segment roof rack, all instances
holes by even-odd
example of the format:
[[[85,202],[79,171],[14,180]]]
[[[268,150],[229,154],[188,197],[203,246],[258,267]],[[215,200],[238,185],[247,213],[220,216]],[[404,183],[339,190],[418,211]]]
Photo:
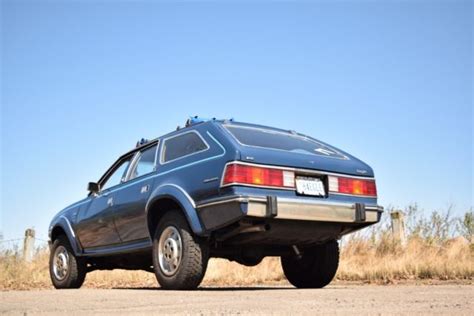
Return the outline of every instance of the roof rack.
[[[185,127],[191,126],[197,124],[208,121],[215,120],[217,119],[215,118],[210,119],[206,118],[202,118],[198,116],[192,116],[188,118],[185,124]]]
[[[136,148],[148,143],[149,141],[148,139],[142,138],[141,140],[137,141],[136,146]]]
[[[204,122],[210,121],[214,121],[218,120],[214,117],[212,118],[206,118],[200,117],[196,115],[197,116],[192,116],[187,119],[185,126],[186,127],[190,126]],[[231,118],[227,120],[224,121],[231,121],[231,122],[235,119]]]

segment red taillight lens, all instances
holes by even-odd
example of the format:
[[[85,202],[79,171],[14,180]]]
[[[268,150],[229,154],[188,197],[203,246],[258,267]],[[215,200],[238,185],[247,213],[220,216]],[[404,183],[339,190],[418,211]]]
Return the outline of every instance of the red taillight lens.
[[[223,181],[223,185],[230,184],[243,184],[264,186],[277,187],[287,187],[291,188],[294,187],[294,172],[279,169],[267,168],[238,164],[229,164],[226,168]]]
[[[354,195],[371,196],[376,197],[377,193],[375,180],[356,179],[350,178],[329,176],[329,191],[332,192],[346,194]]]

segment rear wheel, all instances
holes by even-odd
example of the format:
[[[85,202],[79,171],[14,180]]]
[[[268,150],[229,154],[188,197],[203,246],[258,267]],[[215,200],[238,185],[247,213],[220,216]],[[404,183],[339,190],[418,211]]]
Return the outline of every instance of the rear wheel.
[[[294,255],[281,257],[282,268],[286,277],[291,284],[298,288],[322,288],[331,282],[335,275],[338,267],[339,259],[339,247],[336,240],[333,240],[325,244],[305,249],[301,257]]]
[[[153,246],[153,263],[155,274],[159,283],[163,289],[180,290],[188,290],[197,288],[204,276],[207,266],[209,255],[209,249],[206,242],[194,236],[184,216],[178,211],[170,211],[163,216],[159,223],[154,235]]]
[[[53,284],[56,289],[80,288],[84,281],[87,271],[85,259],[75,256],[67,238],[64,236],[59,236],[54,242],[51,251],[49,263],[50,278]]]

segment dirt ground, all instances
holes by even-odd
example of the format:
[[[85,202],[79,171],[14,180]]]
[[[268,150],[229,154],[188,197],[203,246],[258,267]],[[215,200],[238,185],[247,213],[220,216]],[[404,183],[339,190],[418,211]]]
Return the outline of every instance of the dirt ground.
[[[10,291],[0,293],[0,313],[25,315],[38,314],[168,314],[253,314],[355,314],[408,314],[431,314],[472,315],[474,308],[474,285],[448,285],[391,285],[387,286],[369,285],[334,285],[318,290],[302,290],[284,286],[275,287],[201,288],[196,291],[179,292],[175,291],[164,291],[157,288],[135,289],[90,289],[68,290]]]

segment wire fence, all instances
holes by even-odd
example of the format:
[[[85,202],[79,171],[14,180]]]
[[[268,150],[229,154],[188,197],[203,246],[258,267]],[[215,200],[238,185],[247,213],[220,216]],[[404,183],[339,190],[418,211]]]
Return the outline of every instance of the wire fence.
[[[25,237],[20,238],[13,238],[4,240],[0,240],[0,255],[10,255],[14,254],[19,255],[24,255],[25,247]],[[40,238],[32,237],[30,241],[32,246],[31,251],[33,252],[32,255],[34,255],[43,249],[47,247],[48,241],[44,239]]]
[[[17,238],[5,240],[0,240],[0,244],[14,242],[23,241],[24,239],[24,237],[20,238]],[[48,243],[48,240],[43,239],[34,237],[35,242],[39,242]]]

